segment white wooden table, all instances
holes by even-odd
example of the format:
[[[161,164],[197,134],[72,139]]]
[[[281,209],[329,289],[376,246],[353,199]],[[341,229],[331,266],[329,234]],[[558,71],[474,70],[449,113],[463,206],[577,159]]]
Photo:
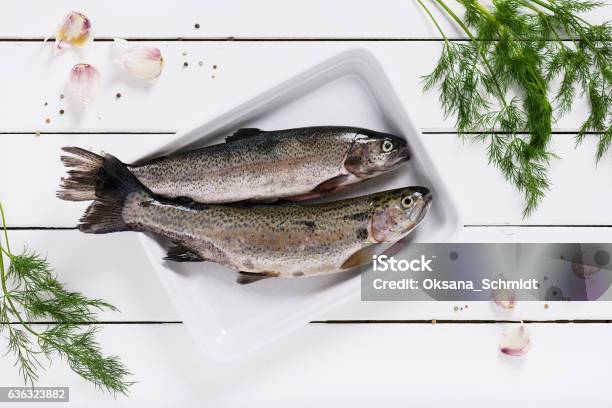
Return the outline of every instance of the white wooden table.
[[[583,104],[556,125],[553,148],[564,160],[552,162],[552,188],[534,217],[521,219],[521,196],[485,161],[483,145],[463,145],[454,132],[452,120],[443,118],[436,93],[422,94],[419,77],[432,69],[442,46],[436,33],[414,0],[326,0],[292,1],[205,0],[80,2],[71,0],[6,0],[0,14],[0,196],[9,218],[14,248],[26,243],[47,253],[61,280],[90,296],[101,297],[118,306],[122,313],[103,313],[100,339],[106,352],[120,355],[137,379],[129,398],[105,396],[57,361],[42,377],[40,385],[71,387],[71,406],[338,406],[370,406],[383,403],[392,406],[539,406],[612,405],[608,370],[612,364],[612,306],[608,303],[554,303],[547,310],[538,302],[522,303],[511,316],[485,303],[472,303],[467,310],[455,312],[453,303],[417,302],[365,303],[356,298],[300,330],[236,362],[224,364],[207,359],[196,347],[145,257],[134,233],[90,237],[73,230],[84,206],[66,205],[53,195],[63,171],[58,158],[60,146],[71,145],[112,152],[120,157],[135,156],[144,145],[157,144],[188,124],[210,118],[306,68],[349,48],[367,48],[378,58],[407,108],[423,127],[425,143],[458,200],[466,225],[460,239],[467,242],[612,242],[612,161],[609,156],[595,167],[593,137],[575,150],[573,135],[587,106]],[[108,58],[113,37],[143,41],[161,48],[167,64],[161,78],[153,87],[125,81]],[[51,45],[42,43],[65,13],[72,9],[84,12],[92,20],[96,41],[83,51],[69,50],[53,57]],[[77,62],[91,62],[102,72],[104,87],[96,104],[85,113],[61,98],[69,68]],[[523,359],[504,358],[496,350],[504,319],[529,319],[534,349]],[[9,356],[0,360],[0,386],[22,384]],[[608,6],[592,19],[611,19],[612,7]],[[552,323],[557,320],[590,320],[586,323]],[[446,30],[458,38],[461,34],[449,26]]]

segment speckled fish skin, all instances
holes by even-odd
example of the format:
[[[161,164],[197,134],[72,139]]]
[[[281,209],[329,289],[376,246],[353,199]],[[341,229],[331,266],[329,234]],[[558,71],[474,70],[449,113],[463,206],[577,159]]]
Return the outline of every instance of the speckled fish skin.
[[[396,242],[413,230],[423,219],[430,205],[431,197],[429,190],[423,187],[408,187],[334,202],[318,204],[288,204],[280,206],[237,206],[207,205],[200,208],[183,207],[170,202],[162,202],[143,192],[130,193],[123,204],[121,218],[127,229],[150,231],[168,238],[182,247],[198,255],[201,259],[226,265],[238,271],[262,274],[268,277],[296,277],[338,272],[346,269],[347,260],[364,248],[383,242]],[[89,224],[87,214],[80,229],[85,232],[109,232],[97,230],[96,225]]]
[[[242,129],[224,143],[162,158],[137,166],[128,166],[133,174],[156,195],[168,198],[184,198],[203,203],[224,203],[248,200],[272,201],[278,198],[301,200],[315,198],[338,190],[346,186],[394,169],[410,158],[405,140],[393,135],[359,128],[324,126],[271,131],[262,131],[258,129]]]
[[[294,277],[339,272],[371,261],[371,255],[364,256],[376,244],[397,242],[417,227],[428,211],[432,198],[426,187],[409,187],[327,203],[312,204],[256,205],[180,204],[176,201],[156,196],[140,182],[121,161],[111,155],[99,156],[79,148],[66,148],[71,155],[63,160],[73,168],[70,179],[63,183],[58,194],[59,198],[88,196],[95,192],[95,200],[87,209],[79,225],[79,231],[98,234],[125,231],[149,231],[167,238],[176,244],[169,249],[166,259],[174,261],[211,261],[226,265],[240,272],[238,283],[249,283],[265,277]]]

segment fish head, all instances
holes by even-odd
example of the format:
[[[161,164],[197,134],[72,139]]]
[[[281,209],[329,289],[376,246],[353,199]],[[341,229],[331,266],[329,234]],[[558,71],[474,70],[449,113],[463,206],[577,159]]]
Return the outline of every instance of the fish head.
[[[382,173],[390,171],[398,167],[410,158],[410,154],[406,141],[402,138],[391,134],[361,129],[356,131],[353,142],[346,157],[344,165],[349,172],[362,179],[373,177]]]
[[[369,227],[369,236],[370,240],[377,243],[388,242],[395,242],[404,237],[420,224],[426,215],[430,207],[432,199],[432,196],[428,188],[418,186],[410,187],[387,191],[377,196],[372,203],[373,207],[373,212]]]

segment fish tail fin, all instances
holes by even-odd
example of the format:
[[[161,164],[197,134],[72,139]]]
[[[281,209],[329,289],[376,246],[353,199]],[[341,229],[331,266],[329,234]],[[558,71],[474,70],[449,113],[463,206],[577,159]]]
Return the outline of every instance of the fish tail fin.
[[[105,233],[140,229],[135,225],[127,223],[124,218],[124,210],[126,206],[141,205],[151,199],[151,193],[130,171],[125,164],[112,155],[99,156],[77,148],[69,148],[72,150],[65,150],[77,155],[74,161],[81,160],[79,172],[91,171],[86,175],[79,174],[80,179],[73,179],[77,192],[86,191],[94,196],[94,202],[89,206],[81,219],[78,227],[82,232],[91,233]],[[70,184],[63,184],[66,194],[71,194],[73,190]],[[89,187],[85,186],[85,182],[89,183]]]
[[[68,178],[62,178],[60,184],[60,189],[57,193],[57,197],[64,200],[73,201],[87,201],[96,199],[96,189],[100,178],[104,176],[103,171],[104,157],[78,147],[63,147],[63,151],[70,154],[61,156],[61,160],[68,169]]]
[[[78,227],[79,231],[86,233],[101,234],[115,232],[135,230],[124,222],[122,215],[122,207],[113,203],[95,201],[87,208],[85,213],[80,220]]]

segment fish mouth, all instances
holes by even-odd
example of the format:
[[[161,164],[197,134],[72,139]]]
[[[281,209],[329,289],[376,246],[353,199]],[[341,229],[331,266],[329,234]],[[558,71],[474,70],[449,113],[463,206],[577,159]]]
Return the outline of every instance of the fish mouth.
[[[426,187],[419,186],[411,187],[414,192],[421,194],[424,201],[423,205],[422,205],[416,220],[416,225],[419,225],[423,220],[427,214],[432,204],[433,196],[430,190]]]
[[[423,220],[429,211],[432,201],[433,198],[430,193],[429,195],[426,199],[424,204],[417,219],[417,225],[419,225]]]
[[[406,145],[404,145],[395,152],[393,154],[387,161],[382,168],[377,170],[378,174],[396,169],[397,168],[404,163],[409,161],[411,157],[410,151]]]
[[[396,166],[400,164],[408,161],[411,159],[411,155],[410,150],[409,150],[407,145],[404,144],[397,152],[394,159],[392,163],[392,166]]]
[[[421,194],[423,198],[427,201],[427,200],[431,201],[432,197],[431,192],[428,187],[418,186],[413,186],[409,188],[414,192]]]

